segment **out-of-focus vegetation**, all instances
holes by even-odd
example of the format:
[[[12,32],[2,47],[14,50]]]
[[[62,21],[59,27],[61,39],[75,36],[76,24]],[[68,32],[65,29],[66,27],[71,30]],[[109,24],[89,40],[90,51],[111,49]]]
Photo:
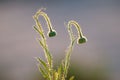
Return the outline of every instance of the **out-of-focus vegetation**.
[[[81,67],[80,65],[75,65],[73,63],[71,67],[70,68],[68,76],[69,74],[68,78],[70,75],[75,75],[75,80],[108,80],[108,75],[104,69],[105,68],[95,67],[91,69],[90,70],[89,66],[85,67]]]
[[[101,66],[96,67],[98,66],[90,68],[89,66],[84,66],[83,68],[83,65],[79,65],[77,64],[71,63],[72,67],[71,65],[68,72],[68,76],[66,80],[69,80],[70,77],[74,75],[75,76],[74,79],[77,80],[109,80],[109,76],[107,75],[109,75],[105,68],[106,67],[99,67]],[[37,80],[44,80],[44,79],[40,73],[39,71],[36,75],[35,75]]]

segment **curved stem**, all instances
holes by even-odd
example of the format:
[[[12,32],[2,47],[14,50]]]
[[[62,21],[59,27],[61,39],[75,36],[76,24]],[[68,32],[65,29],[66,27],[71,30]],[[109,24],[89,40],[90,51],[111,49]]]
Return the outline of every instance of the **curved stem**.
[[[81,29],[80,25],[75,21],[72,20],[68,22],[68,26],[70,29],[71,25],[74,25],[74,28],[75,26],[78,32],[78,36],[82,38],[83,35]]]
[[[50,52],[49,51],[48,46],[46,40],[46,38],[44,34],[44,29],[43,31],[42,26],[38,19],[40,15],[44,17],[47,23],[48,29],[51,30],[52,30],[52,28],[50,20],[46,13],[41,10],[43,9],[40,9],[40,10],[36,12],[36,13],[33,17],[36,23],[37,28],[36,26],[35,28],[38,32],[40,34],[41,40],[39,40],[40,43],[45,53],[45,56],[47,60],[48,66],[50,72],[49,73],[49,80],[53,80],[52,79],[51,75],[52,77],[52,71],[53,66],[52,62],[53,64],[52,60],[52,56]]]
[[[78,37],[81,37],[82,39],[83,33],[82,35],[81,29],[79,25],[76,21],[71,20],[70,22],[69,20],[67,27],[68,27],[68,31],[70,38],[71,41],[67,51],[66,54],[64,66],[65,68],[64,72],[64,76],[67,77],[67,75],[69,67],[70,62],[70,58],[74,44],[74,43],[76,39],[73,34],[72,30],[71,25],[74,25],[78,32]]]
[[[34,20],[35,18],[36,24],[39,28],[39,30],[42,34],[41,35],[42,40],[43,38],[44,45],[46,48],[46,49],[45,48],[46,53],[49,53],[50,58],[51,56],[51,55],[47,49],[46,51],[47,48],[48,49],[47,42],[46,44],[46,39],[44,33],[44,32],[40,23],[38,19],[40,17],[38,16],[43,16],[47,24],[49,30],[52,31],[52,26],[49,18],[46,13],[41,10],[45,9],[46,8],[41,8],[40,10],[36,12],[37,13],[33,16]],[[51,61],[49,63],[50,67],[52,67],[52,59],[51,59],[47,61]],[[47,57],[47,59],[48,59],[48,58]]]
[[[47,24],[49,30],[52,31],[52,25],[50,19],[46,13],[40,10],[38,16],[41,16],[39,15],[43,16]]]

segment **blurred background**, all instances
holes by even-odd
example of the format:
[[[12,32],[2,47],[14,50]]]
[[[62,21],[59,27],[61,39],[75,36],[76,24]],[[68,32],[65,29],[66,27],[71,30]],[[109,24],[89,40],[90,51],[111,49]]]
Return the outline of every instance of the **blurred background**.
[[[56,30],[57,32],[57,36],[53,38],[48,38],[47,36],[47,41],[51,52],[53,55],[55,61],[54,63],[58,66],[61,60],[62,59],[63,59],[65,55],[65,51],[70,42],[68,33],[66,28],[63,23],[67,23],[70,20],[75,20],[81,25],[84,35],[88,38],[88,42],[86,44],[78,45],[76,43],[71,57],[71,63],[68,77],[72,75],[75,75],[75,80],[120,80],[120,25],[120,1],[118,0],[0,0],[0,80],[43,80],[40,73],[39,72],[37,67],[37,63],[34,57],[42,57],[44,60],[44,54],[42,49],[37,42],[36,39],[39,35],[34,31],[32,26],[36,24],[35,23],[32,17],[39,8],[45,7],[46,9],[45,13],[46,12],[50,18],[53,26]],[[41,16],[40,19],[45,31],[46,34],[47,32],[47,28],[45,22],[45,21]]]

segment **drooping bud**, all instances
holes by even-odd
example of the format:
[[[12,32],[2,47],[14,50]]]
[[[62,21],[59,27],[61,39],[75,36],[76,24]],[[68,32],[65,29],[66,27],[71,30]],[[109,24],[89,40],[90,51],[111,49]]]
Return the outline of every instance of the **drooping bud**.
[[[78,38],[77,43],[79,44],[86,43],[87,42],[87,38],[83,36],[84,37]]]
[[[54,30],[50,30],[48,33],[49,38],[50,37],[52,37],[56,36],[56,31]]]

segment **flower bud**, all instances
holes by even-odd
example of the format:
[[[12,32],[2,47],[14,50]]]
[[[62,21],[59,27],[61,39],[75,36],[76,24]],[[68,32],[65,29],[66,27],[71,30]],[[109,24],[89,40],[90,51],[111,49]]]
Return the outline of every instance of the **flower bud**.
[[[79,44],[86,43],[87,42],[87,38],[83,36],[84,37],[78,38],[77,43]]]
[[[48,36],[51,37],[57,36],[56,35],[56,31],[54,30],[52,30],[48,32]]]

